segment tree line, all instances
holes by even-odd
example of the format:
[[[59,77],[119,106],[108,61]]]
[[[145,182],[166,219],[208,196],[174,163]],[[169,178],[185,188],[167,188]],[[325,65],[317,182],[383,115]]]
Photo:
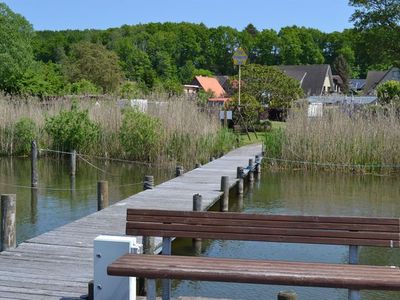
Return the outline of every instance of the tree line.
[[[126,25],[105,30],[34,31],[31,24],[22,16],[13,12],[4,4],[0,2],[0,89],[7,93],[33,95],[43,97],[55,95],[87,93],[118,93],[130,95],[140,92],[156,91],[160,90],[172,93],[181,93],[181,83],[190,83],[194,75],[233,75],[237,72],[232,62],[232,55],[239,46],[246,49],[251,63],[263,65],[331,64],[334,69],[345,61],[349,67],[350,76],[354,78],[365,77],[368,70],[384,70],[400,64],[400,5],[398,0],[353,0],[348,3],[357,9],[352,17],[354,28],[339,32],[325,33],[317,29],[293,26],[285,27],[278,31],[270,29],[259,30],[251,24],[240,30],[225,26],[209,28],[203,24],[181,23],[154,23],[135,25]],[[327,12],[327,17],[335,12]]]

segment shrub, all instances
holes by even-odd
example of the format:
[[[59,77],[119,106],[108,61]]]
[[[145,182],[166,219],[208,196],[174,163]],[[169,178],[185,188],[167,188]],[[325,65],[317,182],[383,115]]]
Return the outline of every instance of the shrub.
[[[15,153],[19,155],[25,155],[29,154],[31,145],[31,141],[36,139],[36,126],[34,122],[28,118],[24,117],[15,123],[15,128],[14,137]]]
[[[127,154],[134,159],[143,160],[152,160],[157,154],[158,143],[161,137],[160,130],[161,123],[158,119],[136,110],[129,109],[124,112],[120,133],[120,140],[123,147]]]
[[[99,89],[91,82],[90,81],[85,79],[82,79],[78,81],[71,84],[70,88],[70,92],[75,95],[84,95],[97,94],[99,93]]]
[[[99,136],[99,126],[89,119],[89,115],[88,110],[80,110],[76,102],[72,102],[71,111],[61,110],[59,114],[45,119],[45,130],[52,139],[54,146],[59,149],[69,151],[73,150],[82,151],[87,151],[93,146],[94,146]]]
[[[390,104],[388,103],[399,104],[400,102],[400,82],[398,81],[392,80],[384,83],[380,85],[379,86],[377,90],[379,99],[380,104]]]

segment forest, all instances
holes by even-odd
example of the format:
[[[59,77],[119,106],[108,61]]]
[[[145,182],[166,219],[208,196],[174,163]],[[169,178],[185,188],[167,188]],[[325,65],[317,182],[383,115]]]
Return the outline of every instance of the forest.
[[[190,83],[194,75],[232,75],[236,73],[235,67],[232,62],[232,53],[241,45],[247,52],[251,63],[266,65],[331,64],[335,73],[335,60],[341,55],[350,66],[350,78],[364,78],[369,70],[384,70],[400,64],[400,5],[398,0],[383,1],[379,0],[362,1],[353,0],[348,3],[356,9],[351,18],[355,27],[341,32],[324,33],[317,29],[293,26],[281,28],[278,32],[271,29],[258,29],[250,23],[242,30],[224,26],[209,28],[203,24],[181,23],[154,23],[122,26],[105,30],[91,30],[35,31],[30,23],[22,16],[15,13],[3,3],[0,3],[0,88],[5,94],[32,95],[41,98],[69,94],[118,94],[122,96],[132,96],[153,91],[164,91],[170,94],[178,94],[182,92],[181,84]],[[327,11],[327,17],[335,12]]]

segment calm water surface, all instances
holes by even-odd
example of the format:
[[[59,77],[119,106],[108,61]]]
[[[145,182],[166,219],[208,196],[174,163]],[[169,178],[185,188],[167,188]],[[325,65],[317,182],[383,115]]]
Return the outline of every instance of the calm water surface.
[[[320,173],[288,172],[271,173],[264,172],[260,181],[255,183],[253,187],[248,189],[243,200],[231,197],[230,202],[231,210],[248,212],[286,214],[319,215],[343,215],[400,217],[400,192],[399,177],[384,177]],[[230,241],[203,241],[202,255],[206,256],[240,258],[302,261],[311,262],[346,263],[348,256],[348,247],[340,246],[317,245]],[[297,292],[300,300],[347,299],[347,290],[337,289],[291,287],[208,282],[177,281],[173,282],[173,295],[178,297],[182,295],[237,299],[275,299],[278,292],[282,290],[293,290]],[[360,263],[378,265],[400,265],[400,250],[374,247],[362,247],[360,251]],[[392,292],[377,292],[362,292],[363,299],[375,300],[380,299],[400,299],[400,293]],[[174,254],[194,255],[189,240],[178,240],[174,246]]]
[[[47,158],[39,159],[38,163],[39,177],[38,190],[37,194],[31,192],[30,185],[30,160],[25,158],[0,158],[0,194],[17,194],[17,239],[18,243],[90,214],[97,211],[97,193],[96,188],[98,180],[107,180],[109,185],[109,193],[110,203],[114,203],[143,190],[142,182],[145,175],[154,175],[156,184],[169,179],[173,174],[173,170],[151,168],[141,165],[114,162],[108,163],[104,161],[89,160],[103,172],[80,160],[77,161],[77,173],[74,182],[70,179],[67,161]],[[75,189],[70,188],[75,185]]]

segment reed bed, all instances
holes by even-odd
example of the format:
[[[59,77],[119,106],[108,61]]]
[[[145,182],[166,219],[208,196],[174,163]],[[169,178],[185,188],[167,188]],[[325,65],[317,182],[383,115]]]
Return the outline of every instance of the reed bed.
[[[147,114],[158,119],[160,123],[159,138],[156,146],[158,155],[150,161],[154,163],[180,163],[188,168],[193,166],[196,162],[204,163],[213,156],[217,156],[231,149],[234,144],[235,138],[233,134],[221,128],[220,123],[215,115],[199,111],[197,105],[182,97],[171,98],[164,95],[152,95],[148,105]],[[2,97],[0,101],[0,155],[15,155],[18,143],[22,142],[16,134],[16,123],[23,118],[32,120],[35,125],[35,133],[41,148],[53,148],[51,137],[44,130],[46,118],[57,115],[62,110],[69,110],[71,106],[71,99],[65,98],[47,102],[40,102],[33,99],[9,99]],[[78,102],[79,108],[88,110],[90,119],[100,126],[100,135],[98,141],[87,150],[85,154],[112,158],[133,159],[132,155],[125,153],[119,134],[123,118],[124,108],[118,105],[115,98],[103,99],[80,98]]]
[[[284,166],[300,166],[304,168],[345,169],[363,172],[391,172],[400,170],[400,120],[398,110],[394,108],[351,110],[335,107],[331,107],[324,110],[324,116],[316,118],[309,118],[306,111],[301,109],[295,109],[290,112],[285,127],[279,131],[273,133],[267,139],[267,152],[269,144],[271,150],[268,155],[278,158],[277,162]]]

